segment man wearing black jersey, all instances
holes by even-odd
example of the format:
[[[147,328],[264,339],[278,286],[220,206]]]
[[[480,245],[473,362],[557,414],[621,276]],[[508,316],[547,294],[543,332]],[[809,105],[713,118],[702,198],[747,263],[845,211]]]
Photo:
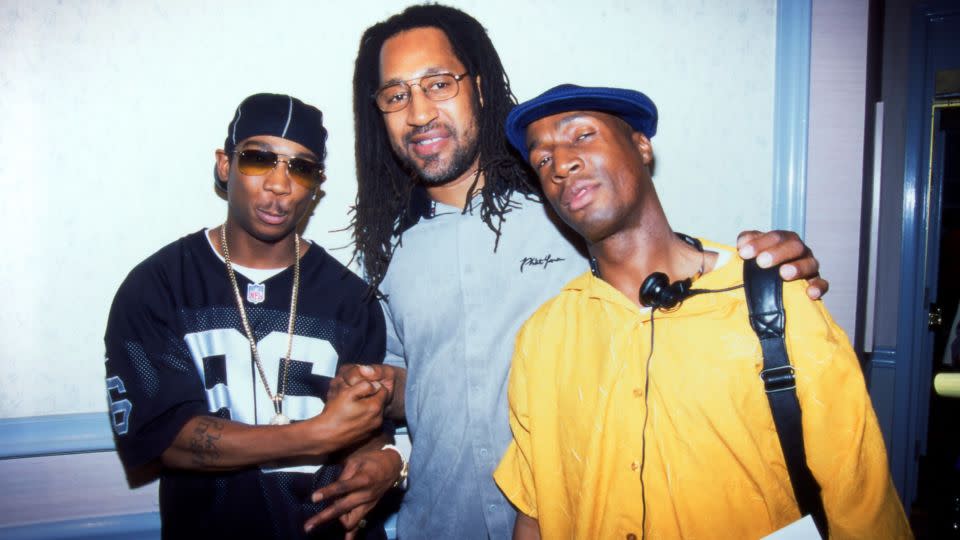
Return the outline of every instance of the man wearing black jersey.
[[[310,494],[338,470],[327,464],[330,454],[364,444],[379,450],[384,444],[375,438],[391,389],[377,382],[334,389],[329,384],[340,363],[381,363],[384,353],[384,320],[379,305],[366,294],[366,285],[317,245],[301,239],[296,231],[318,196],[323,175],[326,135],[320,110],[286,95],[258,94],[243,100],[230,124],[224,148],[216,151],[216,177],[229,202],[226,221],[220,226],[190,234],[158,251],[131,271],[115,296],[105,337],[107,392],[118,451],[128,473],[159,464],[162,532],[164,538],[303,538],[303,522],[322,508],[310,502]],[[374,459],[401,459],[396,452],[370,452]],[[312,532],[325,537],[336,533],[328,529]],[[357,458],[346,469],[353,475]]]

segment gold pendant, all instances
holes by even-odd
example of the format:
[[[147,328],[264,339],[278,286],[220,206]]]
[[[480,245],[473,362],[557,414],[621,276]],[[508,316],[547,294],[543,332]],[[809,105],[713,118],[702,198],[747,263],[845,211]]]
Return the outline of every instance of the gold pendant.
[[[270,420],[270,425],[286,425],[290,424],[290,419],[282,413],[278,413]]]

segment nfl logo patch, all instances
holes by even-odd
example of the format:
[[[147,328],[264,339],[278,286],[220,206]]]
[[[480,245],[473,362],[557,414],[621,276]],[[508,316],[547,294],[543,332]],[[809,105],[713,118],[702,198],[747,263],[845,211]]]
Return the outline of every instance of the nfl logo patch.
[[[246,297],[247,301],[253,304],[258,304],[264,301],[265,297],[265,286],[261,283],[258,284],[250,283],[247,288],[247,293]]]

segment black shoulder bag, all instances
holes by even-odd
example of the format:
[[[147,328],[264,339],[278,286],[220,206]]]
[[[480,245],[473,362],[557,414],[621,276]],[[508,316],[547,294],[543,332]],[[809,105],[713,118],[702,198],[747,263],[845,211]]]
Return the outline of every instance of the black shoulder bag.
[[[754,260],[745,260],[744,265],[744,287],[749,313],[750,322],[761,343],[764,363],[760,376],[763,381],[794,492],[802,515],[810,514],[823,538],[828,539],[828,526],[818,484],[808,467],[805,455],[800,405],[797,397],[794,370],[790,363],[785,346],[785,314],[782,298],[782,283],[777,267],[765,269],[760,268]]]

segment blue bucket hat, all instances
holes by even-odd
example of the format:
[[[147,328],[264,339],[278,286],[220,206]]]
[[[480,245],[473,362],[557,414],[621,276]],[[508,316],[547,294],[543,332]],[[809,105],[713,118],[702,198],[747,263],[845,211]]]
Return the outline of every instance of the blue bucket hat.
[[[552,88],[538,96],[517,106],[509,113],[506,123],[506,134],[509,142],[523,157],[525,161],[529,161],[529,154],[526,144],[526,129],[532,123],[544,117],[559,113],[573,111],[596,111],[608,113],[619,117],[628,123],[633,129],[642,133],[649,138],[655,136],[658,116],[657,108],[650,98],[638,91],[614,88],[596,87],[583,87],[571,84],[564,84]]]

